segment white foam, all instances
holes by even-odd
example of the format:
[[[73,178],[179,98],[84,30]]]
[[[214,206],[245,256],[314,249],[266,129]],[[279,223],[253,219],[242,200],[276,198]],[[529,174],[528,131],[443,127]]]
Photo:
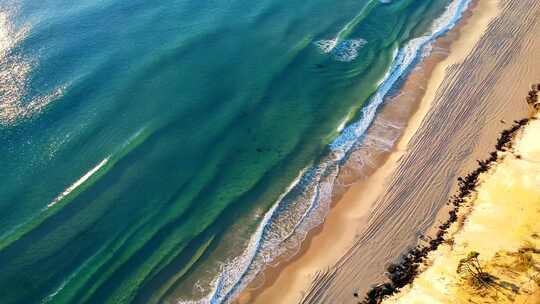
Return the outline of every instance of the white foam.
[[[321,52],[326,54],[330,53],[334,49],[337,44],[337,37],[336,39],[326,40],[320,40],[315,42],[314,44],[318,47]]]
[[[350,113],[341,121],[336,129],[337,132],[341,132],[346,126],[346,125],[349,121],[351,118],[351,113]]]
[[[407,73],[414,65],[419,57],[427,56],[432,42],[454,26],[468,6],[471,0],[454,0],[447,8],[443,15],[435,20],[429,32],[424,36],[413,39],[406,44],[405,46],[395,53],[393,63],[383,79],[378,90],[362,110],[362,119],[343,130],[342,134],[329,146],[333,151],[348,151],[358,139],[367,129],[373,120],[377,110],[383,102],[385,97],[403,75]]]
[[[350,62],[354,60],[358,57],[359,50],[368,42],[363,39],[348,39],[338,42],[337,38],[330,40],[320,40],[314,43],[322,53],[330,54],[333,59],[337,61],[346,62]]]
[[[363,15],[368,6],[367,4],[353,19],[343,26],[333,39],[323,40],[319,40],[314,43],[323,54],[329,54],[335,61],[348,62],[355,60],[358,56],[359,51],[367,42],[366,40],[359,38],[347,39],[348,34],[350,33],[351,29],[355,27],[362,18]]]
[[[179,304],[191,304],[198,303],[202,304],[213,303],[220,303],[226,300],[227,295],[233,291],[244,275],[252,264],[260,246],[261,246],[262,236],[271,220],[284,198],[293,188],[298,186],[306,170],[300,172],[295,180],[290,184],[286,190],[278,199],[271,209],[266,212],[257,229],[248,242],[248,247],[244,250],[243,254],[236,257],[227,262],[222,264],[220,275],[212,282],[212,292],[205,297],[196,301],[178,301]],[[199,290],[203,287],[199,286]]]
[[[74,190],[81,185],[86,181],[100,169],[105,165],[106,165],[110,158],[110,156],[101,161],[101,162],[82,176],[70,186],[67,188],[50,203],[47,206],[47,208],[51,208]]]

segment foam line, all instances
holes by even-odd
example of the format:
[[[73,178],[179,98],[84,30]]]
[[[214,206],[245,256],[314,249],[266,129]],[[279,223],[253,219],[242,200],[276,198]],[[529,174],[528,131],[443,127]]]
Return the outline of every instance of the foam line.
[[[105,165],[106,165],[110,158],[110,156],[101,161],[100,163],[90,170],[65,190],[50,203],[47,206],[47,208],[50,208],[60,201],[78,187],[82,184],[98,171],[101,168]]]

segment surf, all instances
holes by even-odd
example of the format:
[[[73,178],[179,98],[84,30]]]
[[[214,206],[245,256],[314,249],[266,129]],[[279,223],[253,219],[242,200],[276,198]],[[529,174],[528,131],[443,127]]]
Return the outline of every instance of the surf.
[[[433,42],[455,26],[470,5],[471,0],[454,0],[446,8],[443,14],[434,20],[429,30],[425,35],[412,39],[394,53],[392,62],[387,72],[380,82],[379,88],[368,101],[361,111],[360,119],[343,128],[338,136],[328,147],[330,152],[320,163],[305,170],[284,193],[280,199],[267,211],[257,230],[252,236],[243,255],[226,263],[221,272],[214,282],[213,290],[203,299],[195,301],[179,302],[184,304],[193,303],[229,303],[261,273],[267,265],[274,263],[284,253],[285,243],[296,237],[296,251],[309,231],[322,223],[330,208],[332,192],[340,166],[357,145],[361,145],[363,136],[373,121],[379,109],[384,103],[386,98],[391,92],[422,58],[429,55]],[[299,219],[288,232],[278,231],[284,228],[275,225],[281,218],[293,216],[286,212],[291,206],[299,203],[299,197],[306,199],[305,207],[300,213]],[[325,46],[330,53],[336,48],[337,42],[348,34],[351,26],[360,23],[354,20],[341,30],[332,43]],[[286,201],[292,195],[296,201]],[[304,195],[293,195],[294,190]],[[355,19],[363,15],[365,8]]]

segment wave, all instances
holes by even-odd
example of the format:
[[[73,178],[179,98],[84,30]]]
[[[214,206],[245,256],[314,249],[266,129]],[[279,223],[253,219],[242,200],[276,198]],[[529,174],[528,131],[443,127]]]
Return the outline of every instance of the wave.
[[[366,40],[362,39],[349,39],[337,42],[337,38],[330,40],[320,40],[314,43],[323,53],[330,54],[334,60],[344,62],[349,62],[354,60],[357,58],[359,51],[367,42]]]
[[[80,192],[79,187],[86,186],[85,183],[91,183],[90,179],[93,177],[94,181],[100,177],[95,177],[96,173],[101,174],[102,169],[109,163],[110,156],[108,156],[82,176],[70,186],[61,193],[38,213],[38,215],[16,226],[12,229],[0,236],[0,250],[4,249],[12,244],[23,236],[32,231],[50,217],[55,214],[74,197],[75,193]]]
[[[149,138],[156,128],[145,125],[137,131],[124,142],[117,151],[109,155],[103,159],[95,166],[84,174],[49,203],[41,209],[41,211],[34,217],[14,227],[10,230],[0,236],[0,250],[6,248],[25,235],[35,229],[53,215],[62,210],[63,206],[67,205],[79,194],[96,182],[114,166],[120,160],[131,151],[141,145],[145,140]]]
[[[76,189],[83,184],[97,172],[108,163],[110,159],[114,156],[115,163],[124,156],[135,147],[137,146],[149,136],[149,130],[148,126],[144,126],[140,128],[123,143],[118,150],[118,152],[113,155],[108,156],[82,176],[60,194],[51,202],[45,208],[51,208],[67,196]]]
[[[347,39],[353,30],[367,15],[377,2],[369,1],[360,12],[341,29],[333,39],[323,40],[316,41],[314,44],[318,47],[321,52],[325,54],[329,54],[335,61],[348,62],[355,60],[357,57],[360,49],[367,44],[367,40],[359,38],[353,39]]]
[[[101,162],[86,173],[70,186],[65,190],[50,203],[47,206],[47,208],[50,208],[60,201],[74,190],[81,185],[93,175],[108,162],[110,157],[104,158]]]
[[[279,257],[294,255],[309,231],[322,223],[329,210],[336,180],[342,163],[362,142],[365,133],[372,123],[385,98],[401,79],[410,72],[417,62],[430,53],[432,43],[456,25],[470,4],[471,0],[454,0],[447,7],[444,13],[433,22],[430,29],[426,35],[413,39],[394,53],[392,64],[383,78],[377,91],[369,100],[362,110],[361,118],[343,129],[340,134],[329,146],[330,153],[317,164],[303,171],[266,214],[251,238],[243,254],[232,259],[223,265],[219,275],[214,281],[212,290],[205,298],[194,301],[178,301],[183,304],[194,303],[229,303],[261,273],[266,266],[276,262]]]

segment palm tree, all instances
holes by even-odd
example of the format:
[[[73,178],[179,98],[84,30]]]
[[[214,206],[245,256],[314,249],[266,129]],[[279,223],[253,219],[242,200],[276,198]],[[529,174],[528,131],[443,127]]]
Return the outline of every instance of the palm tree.
[[[458,265],[457,270],[457,274],[466,274],[470,275],[473,279],[475,283],[477,283],[483,287],[489,286],[493,281],[492,276],[483,270],[480,263],[478,259],[479,253],[475,251],[471,251],[465,258],[461,259]]]

